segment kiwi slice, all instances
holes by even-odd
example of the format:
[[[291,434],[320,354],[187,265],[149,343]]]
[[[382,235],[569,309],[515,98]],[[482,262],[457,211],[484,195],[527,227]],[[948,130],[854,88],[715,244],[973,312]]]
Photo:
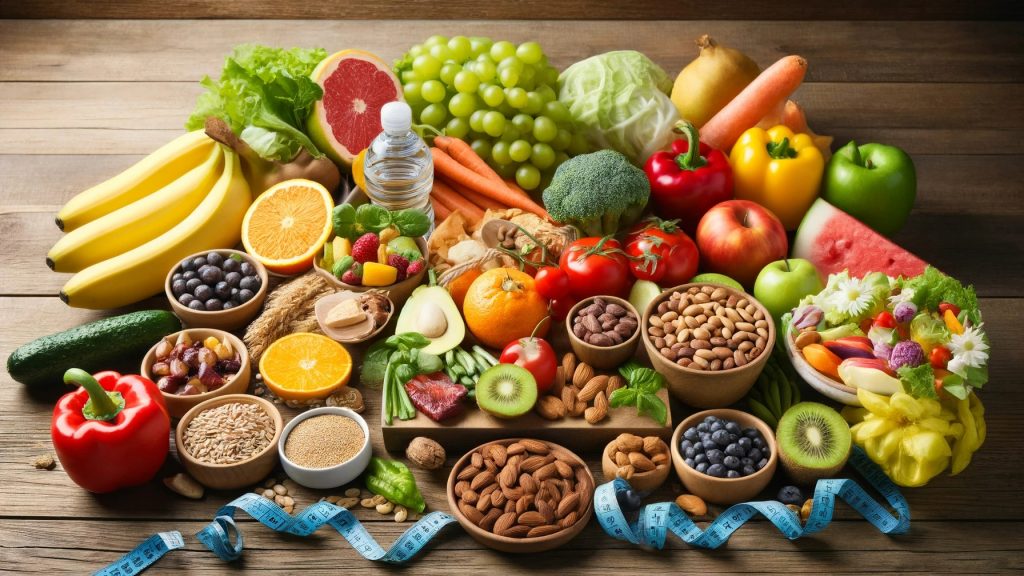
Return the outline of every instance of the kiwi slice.
[[[476,385],[476,399],[480,409],[492,415],[502,418],[514,418],[525,414],[532,409],[538,397],[537,382],[530,372],[519,366],[511,364],[497,364],[482,373]]]
[[[813,402],[803,402],[790,407],[783,415],[779,422],[776,434],[780,460],[791,477],[799,484],[812,485],[819,479],[832,477],[840,471],[848,459],[852,444],[852,436],[848,425],[839,413],[825,405]]]

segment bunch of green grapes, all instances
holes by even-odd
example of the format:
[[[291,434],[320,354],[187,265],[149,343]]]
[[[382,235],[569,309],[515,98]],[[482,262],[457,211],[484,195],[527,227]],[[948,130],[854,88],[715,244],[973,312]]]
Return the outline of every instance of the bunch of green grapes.
[[[410,49],[404,58],[395,63],[395,71],[403,85],[404,96],[419,123],[429,125],[451,136],[463,139],[505,179],[514,179],[522,189],[535,190],[547,185],[556,167],[573,155],[587,152],[589,148],[584,136],[574,132],[570,113],[557,97],[558,70],[550,65],[539,44],[531,41],[516,45],[507,41],[493,42],[490,38],[457,36],[451,38],[435,35]]]

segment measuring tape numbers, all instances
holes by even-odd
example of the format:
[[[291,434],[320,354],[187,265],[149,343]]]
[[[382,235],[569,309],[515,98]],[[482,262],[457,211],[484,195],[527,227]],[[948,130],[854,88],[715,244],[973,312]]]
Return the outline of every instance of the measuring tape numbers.
[[[910,525],[910,511],[908,503],[898,489],[877,465],[872,462],[861,448],[854,446],[850,463],[878,493],[882,495],[895,512],[895,516],[852,479],[819,480],[814,491],[812,508],[806,524],[802,525],[799,517],[789,508],[777,501],[759,501],[733,505],[716,518],[705,530],[701,530],[675,502],[656,503],[641,508],[633,522],[627,521],[616,494],[630,489],[628,482],[620,478],[596,488],[594,499],[595,514],[600,524],[607,534],[614,538],[644,547],[662,549],[670,531],[689,545],[701,548],[714,549],[724,544],[737,529],[757,514],[764,516],[787,538],[792,540],[821,531],[831,522],[835,507],[835,498],[841,498],[882,533],[895,535],[906,533]]]

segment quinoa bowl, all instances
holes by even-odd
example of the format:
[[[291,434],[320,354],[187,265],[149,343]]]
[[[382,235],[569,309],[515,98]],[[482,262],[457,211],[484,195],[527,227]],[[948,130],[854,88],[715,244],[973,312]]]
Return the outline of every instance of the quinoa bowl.
[[[359,414],[347,408],[339,407],[322,407],[307,411],[295,417],[285,427],[278,440],[278,450],[283,469],[288,476],[299,484],[316,489],[330,489],[347,484],[362,474],[368,465],[372,454],[367,423]]]

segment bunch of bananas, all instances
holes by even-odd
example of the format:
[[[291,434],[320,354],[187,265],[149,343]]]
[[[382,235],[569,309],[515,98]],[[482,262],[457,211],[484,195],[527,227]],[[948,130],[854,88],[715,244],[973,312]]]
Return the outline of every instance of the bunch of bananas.
[[[986,431],[983,406],[975,394],[971,393],[966,399],[960,400],[952,397],[942,400],[915,397],[900,391],[890,396],[879,395],[861,388],[857,392],[862,408],[847,407],[843,411],[844,418],[851,423],[854,442],[863,447],[871,459],[881,466],[888,476],[898,485],[910,487],[922,486],[952,464],[951,473],[956,475],[969,464],[972,455],[984,442]]]
[[[771,355],[766,362],[763,370],[746,398],[751,412],[774,429],[782,415],[792,406],[801,402],[801,394],[795,378],[791,377],[786,370],[789,361],[774,349]]]
[[[199,130],[180,136],[118,175],[75,196],[57,213],[57,225],[67,233],[47,253],[47,264],[55,271],[76,273],[61,290],[61,298],[70,306],[97,309],[116,308],[142,300],[159,292],[170,269],[188,254],[213,249],[234,247],[239,241],[242,221],[252,199],[236,153],[212,140]]]

